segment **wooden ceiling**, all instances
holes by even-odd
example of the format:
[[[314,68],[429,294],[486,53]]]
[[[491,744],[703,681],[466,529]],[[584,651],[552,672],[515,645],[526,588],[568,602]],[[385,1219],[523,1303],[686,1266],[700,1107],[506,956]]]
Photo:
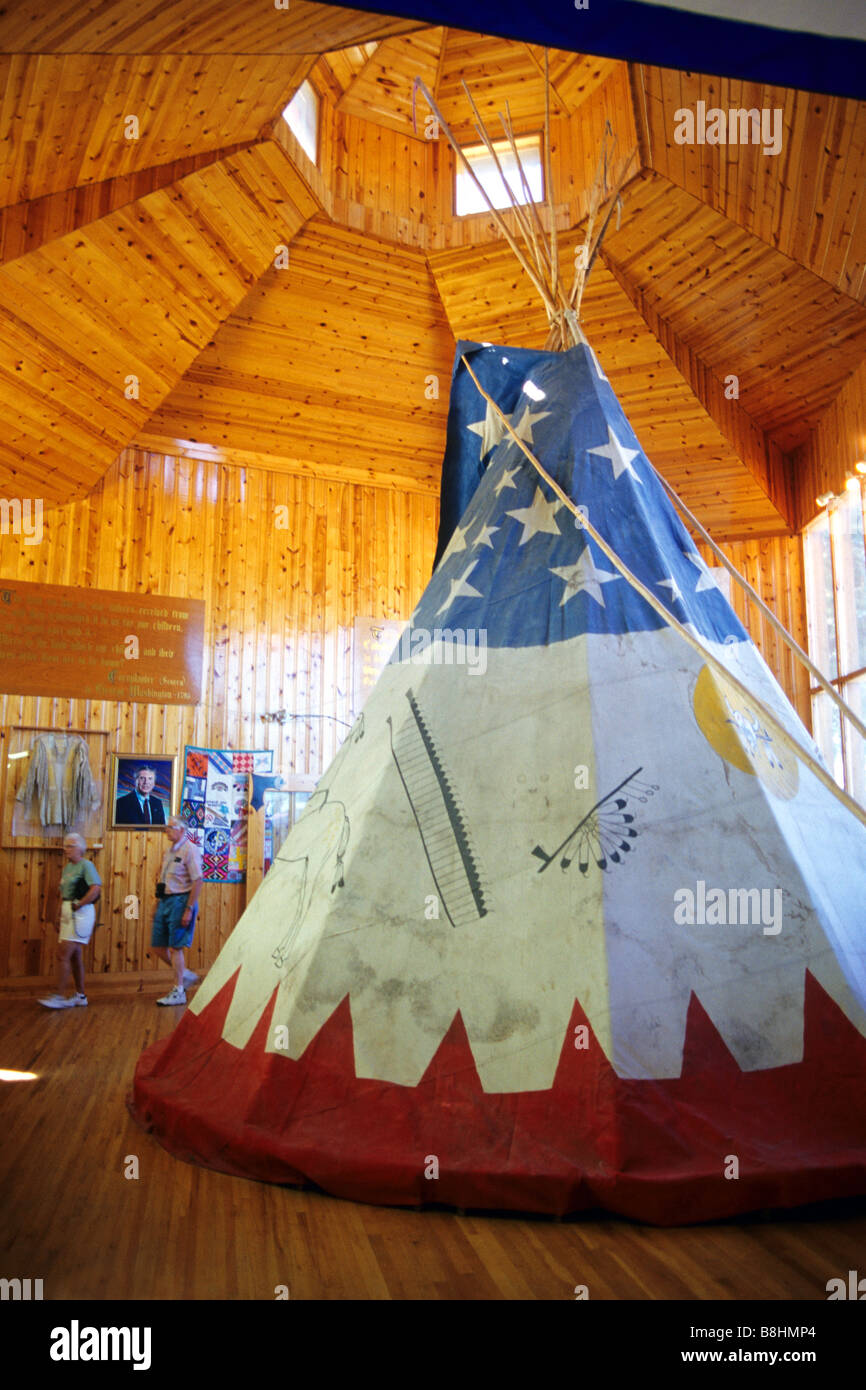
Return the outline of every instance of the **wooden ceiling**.
[[[866,103],[655,68],[638,68],[635,73],[635,97],[647,146],[647,162],[659,174],[862,304],[866,295]],[[782,111],[783,147],[779,155],[766,157],[757,146],[687,145],[674,143],[671,113],[679,108],[696,109],[698,100],[723,109],[756,107]]]
[[[416,76],[424,81],[428,88],[437,88],[442,52],[444,29],[424,29],[415,34],[397,38],[390,38],[372,47],[372,52],[354,73],[345,63],[331,67],[329,60],[325,59],[336,82],[345,86],[337,103],[337,110],[406,133],[416,134],[413,118],[413,86]],[[417,132],[417,138],[423,140],[423,119]]]
[[[306,460],[358,482],[389,479],[394,485],[415,490],[438,489],[455,342],[424,255],[417,251],[383,243],[334,225],[321,217],[308,222],[292,242],[288,269],[270,268],[147,423],[148,442],[203,439],[221,451],[243,453],[252,447],[268,456]]]
[[[89,491],[197,357],[216,327],[242,299],[272,261],[274,244],[291,237],[315,208],[302,182],[272,145],[260,145],[190,175],[40,249],[7,263],[0,271],[0,398],[10,405],[0,446],[5,488],[35,489],[47,500],[63,499]]]
[[[27,0],[26,5],[9,0],[0,13],[0,53],[164,53],[317,54],[392,34],[406,33],[419,27],[415,22],[300,0],[292,0],[281,9],[271,0],[133,0]]]
[[[487,217],[453,217],[451,152],[413,125],[412,81],[421,75],[462,139],[475,141],[463,78],[487,117],[509,106],[518,133],[544,125],[544,52],[535,46],[296,0],[286,12],[257,3],[138,3],[132,15],[127,0],[30,0],[0,13],[0,401],[6,426],[0,445],[0,493],[29,488],[51,502],[86,493],[126,443],[145,438],[305,469],[418,489],[437,487],[454,337],[479,336],[529,345],[544,341],[544,316]],[[650,457],[719,537],[772,534],[789,529],[798,516],[793,459],[863,361],[866,338],[866,118],[862,104],[553,52],[550,56],[553,174],[563,257],[576,246],[600,135],[608,118],[619,136],[619,159],[639,151],[618,230],[612,226],[585,303],[586,330]],[[783,114],[783,151],[773,158],[752,147],[680,146],[673,139],[674,111],[697,103],[779,108]],[[321,95],[319,167],[309,164],[279,116],[307,74]],[[138,140],[124,138],[129,115],[139,117]],[[274,265],[279,245],[289,246],[289,268]],[[729,400],[723,383],[734,374],[740,396]],[[123,393],[130,376],[138,379],[138,398]]]
[[[465,81],[484,121],[501,136],[499,113],[508,109],[517,130],[542,130],[544,123],[544,50],[532,45],[441,27],[428,27],[408,36],[387,38],[378,44],[327,55],[319,64],[325,83],[337,87],[337,109],[424,141],[425,104],[412,100],[415,77],[423,80],[458,139],[476,144],[478,137],[463,85]],[[612,60],[555,51],[550,60],[551,112],[554,116],[568,116],[593,94],[620,65]]]
[[[152,56],[56,55],[0,55],[0,80],[4,93],[0,119],[0,207],[167,163],[186,156],[256,139],[263,125],[287,104],[314,61],[302,55],[260,57],[163,55]],[[135,139],[126,138],[126,118],[136,116],[139,132]]]
[[[605,242],[605,256],[630,286],[668,322],[675,335],[722,380],[730,372],[738,377],[739,401],[752,417],[786,452],[801,444],[862,359],[866,340],[866,308],[796,261],[774,249],[741,226],[656,173],[646,173],[629,188],[628,215]]]

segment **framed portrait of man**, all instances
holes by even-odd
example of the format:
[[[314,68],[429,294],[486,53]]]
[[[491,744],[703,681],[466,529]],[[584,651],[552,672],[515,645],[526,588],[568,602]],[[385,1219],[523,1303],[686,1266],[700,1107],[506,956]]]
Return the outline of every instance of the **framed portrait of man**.
[[[161,755],[131,755],[114,753],[112,757],[111,805],[111,829],[163,830],[174,809],[176,786],[176,757]]]

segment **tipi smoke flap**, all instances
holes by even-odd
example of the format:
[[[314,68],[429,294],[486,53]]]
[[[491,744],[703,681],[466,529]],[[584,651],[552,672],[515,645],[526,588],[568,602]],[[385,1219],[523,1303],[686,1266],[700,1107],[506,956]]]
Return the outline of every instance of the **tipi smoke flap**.
[[[565,1213],[597,1206],[655,1223],[679,1223],[866,1192],[866,829],[814,773],[819,754],[680,524],[589,346],[553,353],[460,343],[452,388],[445,477],[475,469],[477,485],[403,638],[345,743],[173,1035],[143,1053],[134,1080],[133,1111],[173,1154],[233,1173],[283,1183],[313,1182],[331,1193],[366,1201]],[[729,683],[629,584],[581,524],[581,516],[738,684]],[[516,433],[580,510],[576,518],[534,469],[466,370],[464,358]]]

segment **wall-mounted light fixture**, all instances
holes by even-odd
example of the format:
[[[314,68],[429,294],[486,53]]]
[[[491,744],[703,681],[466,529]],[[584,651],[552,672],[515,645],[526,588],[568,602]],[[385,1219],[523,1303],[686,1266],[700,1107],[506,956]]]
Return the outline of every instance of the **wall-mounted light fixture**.
[[[816,506],[821,509],[842,498],[845,491],[857,491],[862,485],[863,477],[866,473],[866,460],[860,460],[853,465],[855,472],[846,472],[844,489],[839,494],[829,491],[819,494],[816,498]]]

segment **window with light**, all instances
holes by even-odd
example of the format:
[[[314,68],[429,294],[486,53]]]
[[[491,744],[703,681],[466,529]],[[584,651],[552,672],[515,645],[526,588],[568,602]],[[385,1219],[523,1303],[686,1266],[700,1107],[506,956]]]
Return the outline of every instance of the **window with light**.
[[[852,477],[842,495],[830,499],[822,513],[803,532],[809,650],[811,659],[858,717],[866,723],[866,539],[864,535],[864,507],[866,503],[866,478]],[[811,687],[813,734],[837,782],[861,804],[866,804],[866,743],[819,686]]]
[[[317,147],[319,100],[318,95],[310,82],[305,80],[283,112],[283,117],[304,151],[313,163],[317,163]]]
[[[506,180],[514,195],[514,201],[520,204],[542,200],[544,195],[540,135],[517,137],[515,143],[529,190],[527,194],[510,142],[506,140],[493,142],[493,148]],[[462,149],[464,154],[495,208],[500,209],[510,206],[511,202],[494,159],[483,144]],[[455,190],[455,214],[461,216],[489,211],[487,204],[465,168],[458,163]]]

